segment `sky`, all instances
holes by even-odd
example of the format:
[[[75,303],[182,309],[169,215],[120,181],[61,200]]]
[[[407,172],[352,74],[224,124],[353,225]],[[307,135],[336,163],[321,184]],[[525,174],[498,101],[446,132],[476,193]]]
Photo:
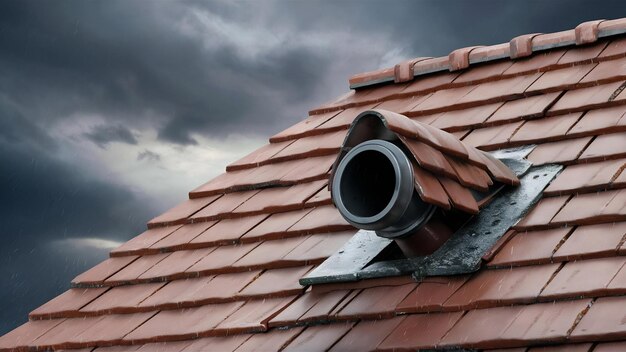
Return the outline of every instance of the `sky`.
[[[70,279],[106,258],[108,251],[145,230],[146,221],[185,199],[188,191],[222,173],[226,165],[266,143],[268,137],[306,117],[307,111],[348,91],[348,78],[353,74],[390,66],[411,57],[446,55],[458,47],[503,43],[520,34],[565,30],[587,20],[626,17],[626,9],[620,1],[501,1],[248,1],[150,1],[128,0],[72,1],[0,1],[0,279],[0,335],[26,321],[28,312],[69,288]]]

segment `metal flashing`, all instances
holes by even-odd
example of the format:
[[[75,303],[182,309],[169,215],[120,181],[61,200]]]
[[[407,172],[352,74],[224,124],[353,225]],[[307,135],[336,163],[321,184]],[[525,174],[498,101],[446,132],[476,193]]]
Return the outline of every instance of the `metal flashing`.
[[[309,285],[355,281],[366,279],[412,274],[418,280],[426,276],[455,275],[470,273],[479,269],[482,257],[486,251],[531,209],[541,196],[542,192],[561,170],[563,166],[554,164],[532,167],[530,162],[523,158],[533,150],[534,146],[503,150],[492,153],[512,170],[521,180],[520,186],[503,190],[496,198],[483,208],[479,214],[473,217],[436,251],[428,256],[373,262],[374,258],[389,246],[393,244],[392,240],[379,237],[372,231],[359,231],[335,254],[306,276],[300,279],[301,285]]]

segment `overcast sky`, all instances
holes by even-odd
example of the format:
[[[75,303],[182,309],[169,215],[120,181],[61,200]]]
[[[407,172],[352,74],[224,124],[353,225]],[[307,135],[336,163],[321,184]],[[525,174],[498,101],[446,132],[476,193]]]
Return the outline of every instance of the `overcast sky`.
[[[579,1],[352,1],[330,2],[298,1],[211,2],[189,1],[4,1],[0,2],[0,273],[0,335],[26,320],[28,312],[68,288],[71,278],[105,258],[110,249],[141,232],[149,219],[185,198],[188,191],[222,172],[225,165],[260,146],[268,137],[305,117],[308,110],[346,92],[349,75],[392,65],[410,57],[446,55],[458,47],[505,42],[519,34],[556,31],[572,28],[582,21],[626,16],[623,2]]]

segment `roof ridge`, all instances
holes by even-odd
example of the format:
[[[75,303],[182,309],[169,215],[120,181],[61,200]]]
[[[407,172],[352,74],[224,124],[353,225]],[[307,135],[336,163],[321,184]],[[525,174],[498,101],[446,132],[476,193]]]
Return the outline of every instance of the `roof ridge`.
[[[475,64],[507,58],[514,59],[527,57],[537,52],[562,47],[583,45],[593,43],[602,38],[626,33],[626,17],[612,20],[598,20],[583,22],[573,29],[546,34],[538,33],[521,35],[511,39],[508,43],[504,43],[487,46],[471,46],[454,50],[447,56],[432,58],[416,58],[404,61],[392,67],[356,74],[349,78],[350,89],[357,89],[383,83],[398,83],[409,82],[416,77],[436,72],[447,71],[453,72],[465,69]]]

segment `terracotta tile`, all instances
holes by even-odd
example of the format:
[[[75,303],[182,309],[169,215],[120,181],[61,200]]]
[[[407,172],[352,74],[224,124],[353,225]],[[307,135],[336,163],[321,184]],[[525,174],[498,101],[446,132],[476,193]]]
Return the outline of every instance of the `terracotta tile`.
[[[511,265],[522,265],[544,263],[550,262],[552,255],[559,244],[573,229],[566,227],[540,231],[522,232],[517,233],[496,255],[488,265],[500,266]]]
[[[166,249],[171,250],[182,249],[186,247],[188,243],[203,232],[215,225],[216,221],[212,221],[208,222],[204,222],[184,225],[166,237],[149,246],[155,249]]]
[[[122,257],[109,258],[85,272],[79,275],[72,280],[73,285],[84,284],[86,285],[103,283],[103,281],[124,268],[138,258],[138,256],[126,256]]]
[[[121,341],[123,337],[152,317],[156,313],[151,312],[147,313],[139,313],[119,315],[109,315],[100,317],[88,318],[80,318],[68,319],[51,330],[34,342],[35,345],[42,346],[57,346],[61,348],[70,348],[91,346],[108,343],[113,344]]]
[[[232,301],[243,288],[255,279],[261,273],[257,271],[250,271],[248,272],[223,274],[213,277],[204,277],[181,280],[174,280],[145,300],[139,305],[142,307],[158,307],[164,309],[169,309],[181,307],[190,307],[197,306],[201,304],[216,303],[227,301]]]
[[[530,212],[525,215],[523,219],[518,222],[515,226],[517,228],[527,228],[536,226],[549,224],[551,220],[565,204],[568,200],[570,196],[562,196],[560,197],[554,197],[544,198],[539,201]]]
[[[238,170],[246,168],[258,166],[263,163],[284,149],[288,146],[294,142],[292,141],[285,141],[287,142],[274,143],[270,143],[263,146],[257,149],[251,153],[232,163],[227,166],[226,170],[231,171]],[[303,120],[308,122],[309,119]]]
[[[39,307],[31,312],[28,316],[32,319],[46,319],[75,316],[78,310],[104,293],[109,288],[103,287],[105,288],[77,288],[68,290]]]
[[[208,255],[185,271],[189,273],[198,272],[224,271],[224,269],[229,267],[239,259],[243,257],[260,244],[258,243],[254,243],[250,244],[222,246],[217,248]]]
[[[162,227],[150,229],[147,230],[116,248],[111,251],[111,256],[120,256],[127,255],[134,252],[151,247],[151,246],[165,238],[170,234],[180,228],[180,226],[171,226],[167,227]]]
[[[353,121],[360,113],[364,111],[369,110],[378,104],[376,103],[369,104],[348,108],[344,110],[318,127],[320,129],[334,130],[339,129],[345,128],[350,125]]]
[[[547,265],[494,270],[485,270],[474,275],[443,304],[446,307],[454,308],[455,310],[475,308],[483,308],[497,305],[526,303],[533,302],[558,268],[559,264],[549,264]]]
[[[425,170],[413,163],[413,172],[415,180],[415,188],[420,198],[426,202],[436,205],[444,209],[450,209],[451,207],[449,198],[443,186],[433,174]]]
[[[623,265],[622,267],[613,278],[612,278],[607,287],[608,291],[612,294],[624,294],[626,291],[626,270]]]
[[[568,135],[578,135],[596,133],[611,133],[619,131],[618,129],[626,126],[626,118],[622,118],[626,110],[626,106],[615,106],[617,107],[603,108],[590,111],[584,115],[581,119],[568,133]]]
[[[252,190],[250,191],[227,193],[218,200],[191,217],[192,221],[213,220],[224,214],[229,214],[233,212],[233,210],[261,191],[257,190]]]
[[[600,62],[581,82],[597,83],[601,83],[613,81],[622,77],[626,75],[626,58],[620,58],[608,61]]]
[[[351,291],[345,290],[339,290],[322,293],[317,293],[308,291],[292,303],[269,322],[269,326],[287,326],[294,325],[298,322],[311,321],[327,321],[330,313],[344,301]]]
[[[213,247],[211,248],[206,248],[194,250],[181,250],[173,252],[168,256],[147,270],[138,277],[140,279],[167,278],[171,279],[183,277],[186,270],[197,262],[207,256],[217,248]]]
[[[477,166],[471,164],[466,162],[461,162],[453,158],[448,158],[456,174],[460,184],[466,187],[485,192],[488,191],[493,182],[487,172]]]
[[[581,160],[589,159],[594,160],[599,160],[616,157],[617,156],[626,156],[626,133],[616,133],[612,134],[609,134],[597,136],[593,142],[587,147],[580,157]]]
[[[434,126],[441,129],[452,130],[456,130],[467,127],[480,125],[490,117],[503,103],[498,102],[498,103],[487,104],[476,107],[446,112],[440,115],[432,124]]]
[[[305,201],[305,207],[312,207],[326,205],[332,205],[332,200],[330,191],[327,185],[325,185],[311,197]]]
[[[300,285],[298,280],[313,268],[310,266],[292,268],[269,270],[265,271],[255,280],[247,286],[240,292],[239,296],[258,296],[281,297],[303,293],[304,287]]]
[[[612,181],[626,164],[626,159],[620,159],[606,161],[568,166],[556,177],[544,191],[545,195],[557,195],[582,192],[605,189],[609,186]]]
[[[14,348],[16,349],[29,346],[32,342],[52,329],[63,321],[62,319],[58,319],[54,320],[45,320],[29,321],[23,324],[0,337],[0,348],[10,350]]]
[[[79,310],[84,313],[102,313],[106,314],[119,313],[130,313],[136,310],[135,308],[145,299],[165,285],[165,283],[145,283],[147,284],[128,285],[124,286],[114,287]]]
[[[469,311],[452,329],[444,338],[441,344],[445,346],[453,346],[462,344],[467,347],[482,348],[499,348],[524,346],[535,341],[549,342],[564,341],[568,331],[573,326],[577,317],[589,304],[591,300],[575,300],[577,301],[554,302],[521,306],[503,307],[475,310]]]
[[[559,248],[553,256],[554,260],[568,260],[577,259],[582,257],[589,258],[608,256],[615,254],[626,232],[626,222],[619,223],[610,223],[578,227],[566,241]]]
[[[260,333],[252,334],[251,337],[235,350],[235,352],[246,352],[269,351],[279,351],[304,330],[304,328],[299,327],[295,327],[284,330],[273,329],[272,331],[265,333]]]
[[[122,352],[137,351],[138,349],[143,347],[145,345],[133,345],[135,346],[129,345],[125,345],[119,346],[102,347],[98,347],[93,351],[102,352]]]
[[[271,137],[269,142],[275,143],[286,140],[313,134],[315,129],[316,128],[330,119],[341,112],[341,110],[337,110],[319,115],[313,115]]]
[[[623,38],[615,37],[610,42],[606,48],[597,56],[600,58],[604,58],[619,57],[624,55],[626,46],[626,40]]]
[[[326,351],[351,329],[354,324],[352,323],[340,323],[342,324],[323,325],[308,327],[292,341],[287,345],[283,352],[309,352]]]
[[[570,223],[582,225],[600,221],[605,222],[623,220],[626,216],[626,191],[620,190],[610,191],[577,195],[565,205],[561,211],[553,218],[552,223]]]
[[[582,318],[570,335],[571,341],[608,340],[623,339],[626,335],[626,322],[623,317],[626,313],[626,297],[609,297],[597,299],[586,314]]]
[[[570,262],[566,264],[546,287],[540,297],[545,298],[585,297],[592,297],[605,294],[606,288],[611,280],[626,262],[626,258],[613,257]]]
[[[463,315],[463,312],[448,313],[416,314],[407,316],[385,339],[376,350],[383,351],[411,350],[420,349],[433,348],[437,346],[441,340],[460,319]]]
[[[324,155],[337,153],[346,136],[346,130],[338,130],[340,131],[326,133],[321,135],[306,137],[298,139],[285,148],[280,151],[269,159],[270,161],[275,162],[279,160],[289,160],[307,157]]]
[[[307,237],[307,238],[291,251],[283,257],[283,260],[290,261],[316,261],[323,258],[324,259],[330,256],[339,250],[356,232],[356,230],[349,230],[351,231],[333,232],[325,234],[319,234]]]
[[[229,219],[222,219],[213,226],[190,241],[193,244],[201,244],[205,245],[212,244],[234,242],[239,240],[243,235],[262,221],[268,216],[264,214],[244,217],[241,218]]]
[[[442,152],[425,143],[409,138],[401,138],[403,144],[407,147],[419,166],[427,170],[438,174],[442,174],[455,179],[457,175],[454,169],[448,160]]]
[[[529,349],[528,352],[569,352],[567,351],[576,352],[586,352],[590,351],[593,344],[589,343],[584,344],[574,344],[554,346],[544,347],[534,347]]]
[[[278,313],[294,299],[294,296],[283,298],[265,298],[258,300],[249,300],[235,312],[230,315],[217,325],[215,329],[223,330],[229,334],[258,331],[265,331],[267,328],[267,322]]]
[[[541,144],[536,147],[528,156],[527,159],[536,165],[539,165],[551,163],[567,163],[576,160],[583,150],[588,145],[592,138],[593,137],[583,137],[581,138],[571,139],[560,141]]]
[[[263,239],[275,239],[284,237],[288,229],[307,214],[313,210],[313,208],[306,208],[306,209],[277,213],[272,214],[253,228],[247,232],[241,237],[241,241],[244,242],[257,241]]]
[[[527,90],[528,92],[535,91],[548,91],[557,89],[561,90],[569,86],[572,86],[576,84],[581,80],[586,81],[587,77],[584,77],[588,74],[596,67],[597,63],[590,63],[590,64],[571,66],[560,69],[545,72]]]
[[[428,278],[423,281],[397,305],[396,312],[407,313],[439,311],[443,309],[443,303],[459,289],[467,280],[469,276],[455,277]]]
[[[626,342],[614,342],[610,343],[601,343],[597,345],[593,351],[596,352],[617,352],[624,351],[625,348],[626,350]]]
[[[309,183],[297,185],[289,187],[283,187],[267,188],[260,191],[235,209],[234,213],[269,213],[279,211],[295,210],[303,207],[304,202],[326,185],[327,180],[322,180]]]
[[[471,91],[476,87],[473,86],[464,86],[466,87],[448,88],[450,89],[439,90],[435,92],[430,96],[426,100],[414,107],[412,111],[442,111],[446,108],[455,105],[460,99]]]
[[[485,350],[485,352],[526,352],[528,348],[524,347],[520,347],[522,348],[509,348],[497,349],[493,349]]]
[[[199,336],[206,336],[227,316],[233,313],[242,306],[244,302],[231,302],[226,303],[201,306],[201,307],[161,311],[145,323],[126,336],[123,340],[133,341],[133,343],[150,341],[155,342],[173,339],[187,339]],[[175,320],[176,324],[172,324]]]
[[[326,155],[328,156],[314,157],[275,164],[272,164],[279,168],[286,167],[282,164],[292,164],[293,166],[288,169],[288,172],[283,175],[280,179],[281,182],[286,183],[302,183],[325,178],[325,176],[330,170],[336,158],[336,154]]]
[[[496,81],[483,83],[479,85],[468,94],[461,98],[460,102],[485,101],[489,101],[497,99],[502,101],[506,97],[507,99],[513,96],[521,96],[528,88],[532,84],[542,75],[538,73],[501,79]]]
[[[122,283],[131,282],[138,278],[139,276],[158,263],[169,255],[169,253],[162,253],[158,254],[142,256],[107,279],[104,281],[108,283],[117,282],[115,283],[121,282]]]
[[[187,218],[204,208],[215,201],[221,196],[215,195],[206,197],[194,199],[189,199],[172,208],[166,212],[154,218],[148,222],[148,227],[153,227],[163,225],[172,225],[181,224],[185,222]]]
[[[472,146],[476,147],[497,146],[506,144],[515,131],[522,125],[522,121],[502,125],[483,128],[475,129],[469,134],[463,138],[463,142],[467,143]]]
[[[572,111],[580,111],[588,108],[592,106],[596,106],[607,102],[611,96],[620,86],[623,82],[615,82],[613,83],[567,91],[550,109],[549,112],[552,113]]]
[[[534,120],[526,121],[514,135],[509,139],[513,142],[524,142],[528,143],[532,142],[549,141],[562,137],[579,120],[583,113],[572,113],[570,114]]]
[[[558,62],[565,53],[565,49],[559,49],[555,50],[538,52],[528,58],[518,59],[515,62],[509,69],[504,72],[506,75],[537,71],[554,65]]]
[[[444,177],[438,179],[448,195],[448,196],[453,207],[462,211],[472,214],[477,214],[479,211],[478,205],[472,195],[470,191],[456,182]]]
[[[607,41],[603,41],[595,44],[582,47],[577,47],[568,49],[558,62],[560,64],[568,64],[591,60],[594,59],[607,47],[608,43]]]
[[[416,92],[420,92],[431,91],[437,89],[442,89],[449,85],[459,76],[459,72],[451,73],[446,71],[429,75],[421,76],[420,75],[419,79],[414,79],[401,93]]]
[[[492,62],[486,63],[482,65],[478,65],[472,64],[469,69],[463,71],[454,81],[454,83],[465,83],[483,80],[491,78],[499,78],[509,67],[513,65],[513,62],[509,60],[497,62]]]
[[[393,332],[396,328],[406,317],[394,317],[396,318],[372,321],[362,321],[355,326],[330,349],[331,352],[368,351],[375,349],[389,334]]]
[[[135,351],[142,352],[146,352],[150,351],[157,352],[179,352],[188,347],[191,343],[191,341],[176,341],[174,342],[169,342],[151,343],[139,346]],[[128,347],[136,347],[134,346],[125,346]]]
[[[513,121],[525,118],[534,118],[543,116],[546,110],[557,98],[560,94],[560,92],[553,93],[549,93],[505,102],[486,122],[493,123],[507,121]]]
[[[252,335],[248,334],[242,334],[240,335],[227,336],[211,337],[203,338],[192,340],[189,346],[182,351],[186,352],[193,352],[216,351],[233,351],[237,348],[248,339]]]
[[[341,215],[337,209],[332,205],[320,206],[314,208],[303,217],[291,226],[289,228],[289,232],[301,232],[311,234],[321,232],[346,230],[352,228]]]
[[[398,304],[403,301],[408,294],[415,288],[416,284],[408,284],[400,286],[382,286],[363,290],[337,314],[339,318],[346,319],[374,319],[389,318],[395,315],[395,309]]]
[[[235,262],[233,265],[239,267],[264,268],[268,269],[275,267],[279,267],[285,264],[282,260],[285,256],[306,239],[306,237],[298,237],[276,241],[267,241],[262,243]]]
[[[377,109],[382,109],[402,113],[410,111],[416,106],[420,103],[427,99],[429,95],[415,95],[413,96],[384,101],[374,107]]]
[[[250,182],[251,174],[258,172],[256,168],[249,168],[247,169],[232,171],[220,174],[189,192],[189,198],[194,199],[218,195],[240,189],[239,185],[244,185]],[[255,185],[257,182],[253,182]]]

